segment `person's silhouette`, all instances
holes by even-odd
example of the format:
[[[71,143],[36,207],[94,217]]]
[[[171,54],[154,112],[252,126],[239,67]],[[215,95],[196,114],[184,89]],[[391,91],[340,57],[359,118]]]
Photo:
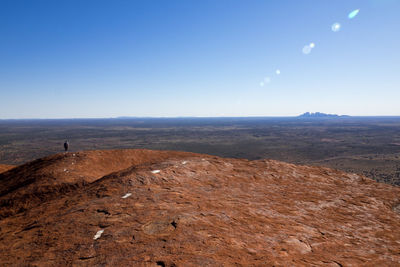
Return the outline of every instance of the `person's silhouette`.
[[[69,142],[66,140],[64,144],[65,153],[66,151],[67,153],[69,146]]]

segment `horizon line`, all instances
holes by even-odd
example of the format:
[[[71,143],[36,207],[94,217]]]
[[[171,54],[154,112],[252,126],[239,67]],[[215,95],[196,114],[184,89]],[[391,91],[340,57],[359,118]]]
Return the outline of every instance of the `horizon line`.
[[[249,116],[129,116],[107,117],[69,117],[47,118],[0,118],[0,121],[4,121],[11,120],[15,121],[18,120],[77,120],[84,119],[89,120],[94,119],[92,120],[103,119],[194,119],[231,118],[289,118],[322,119],[349,118],[359,118],[361,117],[366,118],[370,117],[379,118],[400,118],[400,115],[348,115],[326,114],[327,115],[333,115],[335,116],[317,117],[301,117],[304,113],[299,115],[283,116],[266,116],[258,115],[260,116],[255,115]]]

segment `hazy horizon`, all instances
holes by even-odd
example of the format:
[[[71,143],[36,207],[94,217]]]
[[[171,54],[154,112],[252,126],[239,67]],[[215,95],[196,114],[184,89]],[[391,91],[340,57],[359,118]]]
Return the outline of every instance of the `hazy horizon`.
[[[299,116],[303,114],[299,114],[295,115],[279,116],[280,115],[272,116],[128,116],[106,117],[58,117],[48,118],[44,117],[30,118],[0,118],[0,121],[15,120],[89,120],[106,119],[104,120],[113,119],[220,119],[233,119],[237,118],[242,119],[250,118],[248,119],[257,118],[298,118],[302,118]],[[332,115],[339,115],[339,117],[312,117],[308,119],[333,119],[338,118],[342,119],[349,118],[400,118],[400,115],[358,115],[336,114]]]
[[[42,1],[6,0],[0,2],[0,119],[48,119],[146,117],[160,118],[193,117],[293,117],[308,111],[353,116],[400,116],[400,74],[400,37],[398,33],[400,24],[400,0],[355,0],[335,2],[306,0],[244,1],[237,0],[199,1],[93,1]]]

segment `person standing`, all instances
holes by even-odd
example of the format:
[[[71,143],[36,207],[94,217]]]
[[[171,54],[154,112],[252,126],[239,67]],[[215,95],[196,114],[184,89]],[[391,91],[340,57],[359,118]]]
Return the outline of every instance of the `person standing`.
[[[67,139],[64,144],[65,153],[66,152],[67,152],[69,147],[69,143]]]

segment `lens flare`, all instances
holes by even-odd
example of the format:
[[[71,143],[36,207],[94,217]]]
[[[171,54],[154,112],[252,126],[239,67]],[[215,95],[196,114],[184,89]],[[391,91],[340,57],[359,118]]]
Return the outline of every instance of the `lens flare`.
[[[260,82],[260,86],[263,87],[264,86],[264,82]]]
[[[306,55],[310,53],[312,49],[313,48],[308,45],[307,45],[305,46],[304,46],[302,50],[303,54],[307,54]]]
[[[315,46],[315,43],[310,43],[309,47],[312,48],[316,47]]]
[[[332,28],[332,31],[335,32],[336,32],[340,31],[341,28],[341,24],[339,23],[334,23],[331,28]]]
[[[351,19],[352,19],[357,16],[360,10],[361,9],[357,9],[349,13],[348,18]]]
[[[265,77],[264,79],[264,83],[267,84],[271,82],[271,78],[269,77]]]
[[[276,71],[277,76],[278,74],[279,76],[281,72],[278,68]]]

